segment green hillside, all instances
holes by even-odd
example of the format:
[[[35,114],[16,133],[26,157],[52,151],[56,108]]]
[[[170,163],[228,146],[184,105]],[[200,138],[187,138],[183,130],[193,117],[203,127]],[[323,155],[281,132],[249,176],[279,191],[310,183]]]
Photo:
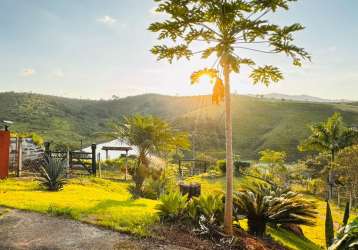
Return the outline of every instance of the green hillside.
[[[100,101],[74,99],[34,94],[7,92],[9,93],[0,93],[0,118],[15,121],[12,130],[20,132],[37,132],[47,140],[51,140],[59,144],[67,144],[78,148],[81,138],[88,144],[102,139],[93,135],[97,132],[108,130],[107,124],[111,119],[119,119],[122,115],[128,115],[136,113],[151,114],[164,118],[180,129],[185,129],[193,134],[196,150],[223,156],[225,142],[224,133],[224,113],[223,106],[211,105],[211,98],[207,96],[185,97],[175,97],[150,94],[125,98],[117,100]],[[267,148],[287,151],[291,160],[298,158],[297,145],[308,133],[308,124],[324,120],[333,113],[337,111],[341,112],[347,124],[358,126],[358,103],[335,104],[313,103],[262,99],[244,96],[233,96],[234,153],[238,153],[245,159],[255,159],[260,150]]]

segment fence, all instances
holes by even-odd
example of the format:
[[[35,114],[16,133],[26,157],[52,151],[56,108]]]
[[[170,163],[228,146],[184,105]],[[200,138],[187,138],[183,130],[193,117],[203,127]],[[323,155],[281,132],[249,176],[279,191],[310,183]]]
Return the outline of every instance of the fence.
[[[9,168],[10,172],[14,172],[17,176],[21,176],[23,171],[29,171],[30,165],[28,164],[32,161],[39,159],[43,157],[44,150],[40,147],[34,144],[31,138],[10,137],[9,163]]]

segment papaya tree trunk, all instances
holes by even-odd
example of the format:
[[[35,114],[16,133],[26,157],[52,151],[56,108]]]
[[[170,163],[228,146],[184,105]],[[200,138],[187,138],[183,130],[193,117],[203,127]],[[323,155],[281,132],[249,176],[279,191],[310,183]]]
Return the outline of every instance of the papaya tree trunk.
[[[233,235],[232,219],[233,211],[233,161],[232,138],[232,124],[231,105],[230,82],[230,72],[229,65],[225,62],[224,69],[225,93],[225,124],[226,146],[226,187],[225,206],[224,225],[224,229],[225,233],[229,235]]]

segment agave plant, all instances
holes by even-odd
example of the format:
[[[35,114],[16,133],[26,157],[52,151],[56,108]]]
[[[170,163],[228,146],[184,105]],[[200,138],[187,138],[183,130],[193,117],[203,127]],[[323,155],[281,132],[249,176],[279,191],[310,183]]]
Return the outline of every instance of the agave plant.
[[[46,156],[42,162],[39,168],[39,172],[41,176],[40,180],[42,185],[51,191],[57,191],[63,188],[64,185],[66,181],[65,175],[66,173],[66,162],[63,160],[54,158],[47,156]]]
[[[314,203],[308,201],[302,198],[302,196],[294,192],[263,184],[255,183],[254,184],[237,193],[234,202],[234,213],[237,218],[244,216],[248,219],[248,228],[250,233],[257,236],[262,237],[265,233],[267,225],[276,226],[285,224],[308,225],[314,225],[314,221],[311,219],[315,218],[316,212]]]
[[[354,249],[358,249],[358,216],[357,218],[356,218],[349,224],[341,228],[337,233],[337,238],[335,242],[327,249],[332,250],[343,250]]]
[[[158,213],[161,220],[167,222],[174,222],[178,220],[184,216],[184,214],[187,204],[187,199],[188,199],[187,195],[182,195],[178,192],[173,192],[161,196],[160,199],[161,203],[157,205],[156,209],[158,210]]]

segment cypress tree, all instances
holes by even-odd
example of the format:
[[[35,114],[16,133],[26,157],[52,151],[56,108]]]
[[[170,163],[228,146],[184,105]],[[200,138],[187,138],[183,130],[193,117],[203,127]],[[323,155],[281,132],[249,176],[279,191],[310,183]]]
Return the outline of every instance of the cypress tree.
[[[334,232],[333,221],[330,206],[328,200],[327,202],[326,211],[325,228],[325,234],[326,244],[327,248],[333,244],[334,238]]]
[[[350,214],[350,204],[348,201],[346,204],[343,220],[343,225],[346,226],[348,222]]]

